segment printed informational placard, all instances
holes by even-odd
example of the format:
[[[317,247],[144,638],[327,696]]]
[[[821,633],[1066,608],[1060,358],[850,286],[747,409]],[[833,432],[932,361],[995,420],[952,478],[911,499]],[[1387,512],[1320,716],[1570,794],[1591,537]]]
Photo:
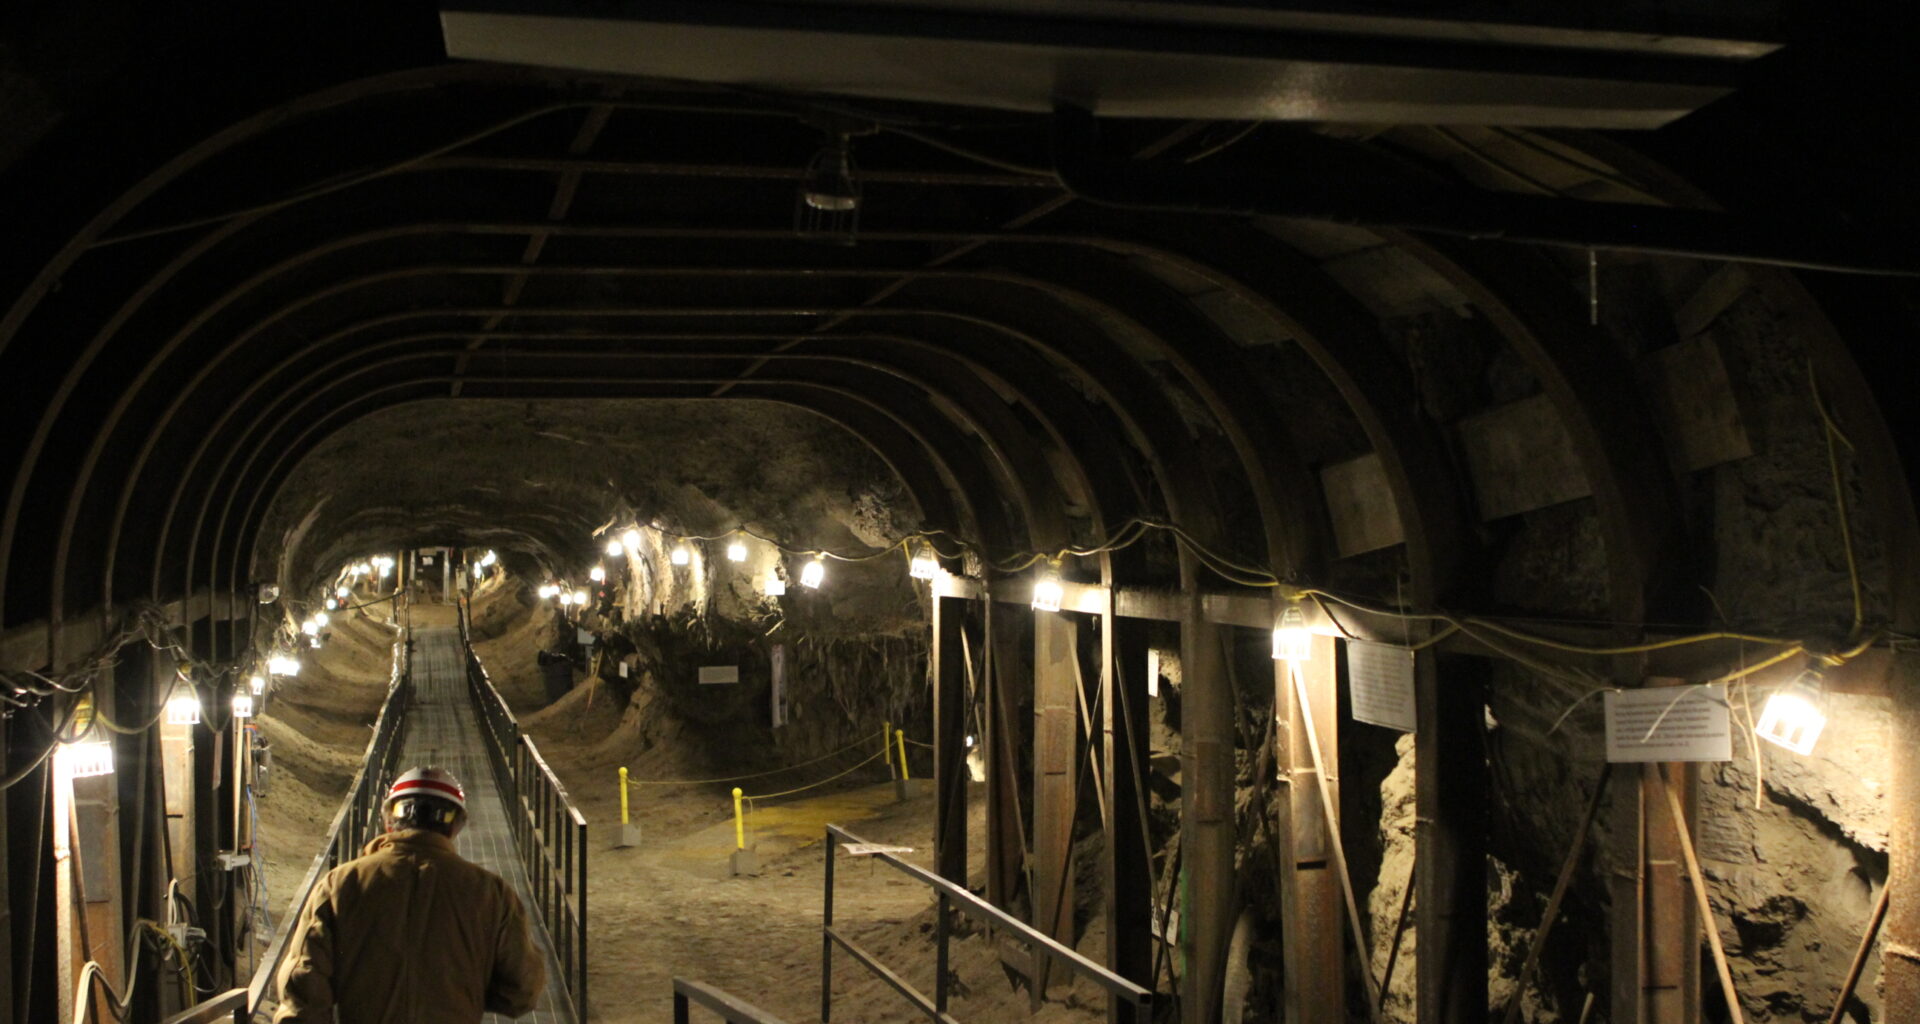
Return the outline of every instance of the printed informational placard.
[[[738,682],[738,669],[736,665],[725,665],[723,666],[701,666],[698,670],[698,680],[700,684],[732,684]]]
[[[1724,684],[1704,684],[1691,686],[1668,686],[1609,691],[1604,694],[1607,759],[1614,762],[1730,761],[1732,752],[1729,708]]]
[[[770,654],[770,681],[771,725],[776,728],[783,726],[786,720],[784,701],[784,644],[772,644]]]
[[[1405,647],[1350,639],[1345,645],[1350,690],[1352,717],[1359,721],[1405,732],[1415,732],[1415,652]]]
[[[630,677],[630,664],[627,660],[623,659],[617,664],[618,676],[623,679]]]

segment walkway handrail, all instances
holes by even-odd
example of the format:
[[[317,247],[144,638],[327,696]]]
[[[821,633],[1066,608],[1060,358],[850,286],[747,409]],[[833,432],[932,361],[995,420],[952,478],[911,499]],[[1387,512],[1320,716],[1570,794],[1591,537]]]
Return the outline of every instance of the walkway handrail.
[[[471,696],[479,715],[516,850],[563,974],[565,985],[573,1001],[576,1021],[587,1020],[587,828],[585,818],[501,697],[471,646],[467,610],[463,601],[460,612],[461,635]]]
[[[786,1024],[782,1019],[717,988],[676,976],[673,980],[673,1024],[689,1024],[691,1003],[697,1002],[720,1016],[729,1024]]]
[[[989,925],[1006,931],[1026,943],[1035,954],[1044,954],[1098,985],[1114,996],[1131,1004],[1135,1024],[1150,1023],[1153,1006],[1153,992],[1095,962],[948,879],[883,851],[865,854],[934,889],[937,895],[935,995],[930,999],[895,972],[881,964],[876,956],[833,927],[835,861],[839,842],[866,843],[837,825],[828,825],[825,834],[824,915],[822,930],[822,1024],[831,1024],[831,967],[833,946],[837,944],[938,1024],[958,1024],[948,1013],[950,909],[956,909]]]
[[[406,716],[414,695],[411,668],[412,637],[405,631],[394,645],[393,666],[388,691],[360,766],[330,826],[326,843],[315,857],[298,888],[293,912],[285,916],[248,986],[246,1003],[249,1013],[261,1007],[300,915],[313,887],[333,868],[360,855],[361,848],[380,830],[379,816],[385,792],[396,772]]]

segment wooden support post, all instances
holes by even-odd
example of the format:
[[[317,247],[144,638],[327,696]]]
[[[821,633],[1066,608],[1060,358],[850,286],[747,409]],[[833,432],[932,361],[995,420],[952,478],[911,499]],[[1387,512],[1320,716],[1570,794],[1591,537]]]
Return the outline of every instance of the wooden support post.
[[[984,603],[987,624],[986,721],[983,740],[988,774],[986,799],[988,900],[996,906],[1011,910],[1025,869],[1025,834],[1019,794],[1020,762],[1025,747],[1023,721],[1016,711],[1020,702],[1014,688],[1026,671],[1025,641],[1029,616],[1023,611],[990,600]]]
[[[1623,1024],[1696,1024],[1700,1019],[1699,927],[1692,906],[1680,837],[1665,806],[1666,795],[1658,764],[1647,764],[1614,789],[1613,813],[1613,1012],[1610,1018]],[[1693,813],[1694,770],[1687,764],[1668,766],[1689,815]]]
[[[0,978],[5,980],[5,993],[0,995],[0,1024],[15,1024],[15,1005],[14,988],[22,980],[15,977],[12,938],[15,923],[10,895],[14,880],[11,873],[13,861],[9,856],[8,826],[14,789],[24,791],[36,780],[31,775],[12,789],[0,791]],[[0,776],[9,773],[12,768],[8,755],[5,723],[0,721]],[[18,859],[22,870],[31,870],[37,865],[36,850],[27,849]]]
[[[964,628],[969,603],[958,597],[934,597],[933,618],[934,713],[935,871],[943,877],[965,887],[967,883],[967,823],[966,712],[967,702]]]
[[[1884,982],[1883,1016],[1889,1021],[1920,1020],[1920,742],[1914,742],[1920,735],[1920,660],[1910,653],[1899,654],[1893,674],[1890,757],[1892,792],[1889,797],[1889,907],[1885,923],[1881,962]]]
[[[1185,867],[1185,897],[1181,915],[1181,948],[1184,958],[1181,1010],[1182,1024],[1217,1024],[1226,953],[1234,920],[1235,851],[1233,698],[1225,671],[1222,630],[1206,620],[1197,590],[1188,589],[1182,628],[1181,724],[1183,737],[1182,768],[1182,854]],[[1328,922],[1338,935],[1338,889],[1334,889],[1335,912]],[[1304,792],[1310,801],[1318,798],[1310,788]]]
[[[1076,814],[1079,759],[1079,727],[1077,722],[1078,654],[1077,623],[1065,613],[1032,612],[1033,627],[1034,747],[1032,876],[1033,882],[1033,926],[1069,946],[1073,945],[1074,874],[1071,861],[1071,847]],[[1038,991],[1044,998],[1051,960],[1036,957],[1034,965]]]
[[[1104,793],[1110,804],[1105,818],[1106,874],[1107,966],[1119,975],[1151,989],[1153,985],[1153,877],[1145,779],[1149,749],[1147,680],[1148,640],[1145,622],[1116,617],[1110,593],[1101,618]],[[1108,1024],[1135,1024],[1130,1006],[1111,994],[1108,1001]]]
[[[1425,653],[1416,661],[1416,849],[1417,1019],[1420,1024],[1477,1024],[1487,1019],[1487,912],[1486,875],[1487,779],[1484,746],[1484,666],[1476,661]]]
[[[1285,989],[1288,1021],[1335,1021],[1346,1020],[1343,897],[1333,858],[1330,823],[1324,814],[1304,715],[1285,661],[1273,661],[1278,765],[1282,783],[1277,836],[1282,845],[1284,869],[1280,878],[1284,969],[1289,982]],[[1312,660],[1302,667],[1323,755],[1329,765],[1338,765],[1334,655],[1335,645],[1330,639],[1315,637]],[[1275,617],[1280,613],[1282,598],[1276,598]]]

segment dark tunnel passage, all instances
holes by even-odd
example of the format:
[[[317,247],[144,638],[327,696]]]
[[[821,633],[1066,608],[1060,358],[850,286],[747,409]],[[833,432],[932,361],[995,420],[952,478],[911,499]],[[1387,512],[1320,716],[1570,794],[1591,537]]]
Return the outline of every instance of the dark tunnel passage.
[[[1897,27],[1871,4],[1578,3],[1548,14],[1466,3],[577,3],[553,0],[140,7],[25,0],[0,15],[0,716],[0,1022],[270,1020],[289,932],[314,882],[377,834],[384,786],[417,762],[453,767],[474,792],[462,850],[517,886],[551,981],[531,1020],[666,1021],[679,978],[730,992],[735,1021],[969,1019],[1595,1024],[1920,1020],[1920,744],[1920,519],[1913,504],[1916,212]]]

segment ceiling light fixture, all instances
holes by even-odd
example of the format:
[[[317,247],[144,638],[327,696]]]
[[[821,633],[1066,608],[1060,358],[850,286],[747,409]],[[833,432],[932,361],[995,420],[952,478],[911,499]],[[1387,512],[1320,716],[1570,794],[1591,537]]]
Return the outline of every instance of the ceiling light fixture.
[[[726,554],[729,561],[738,563],[746,561],[748,552],[745,543],[736,537],[728,545]]]
[[[1055,612],[1060,610],[1065,591],[1059,573],[1059,564],[1057,560],[1050,563],[1048,567],[1035,582],[1031,602],[1033,610]]]
[[[170,698],[166,706],[167,725],[196,725],[200,720],[200,701],[194,694],[182,693]]]
[[[689,565],[691,560],[691,550],[684,542],[674,548],[670,555],[670,560],[673,565],[680,566]]]
[[[814,154],[804,169],[797,190],[794,211],[794,232],[801,237],[845,245],[854,245],[861,206],[861,186],[855,177],[849,133],[841,132]]]
[[[1272,659],[1293,662],[1304,662],[1312,659],[1312,637],[1302,613],[1296,603],[1290,603],[1283,612],[1277,625],[1273,632]]]
[[[1822,708],[1824,701],[1822,695],[1823,684],[1818,674],[1809,670],[1772,694],[1765,703],[1755,729],[1757,735],[1798,754],[1807,755],[1811,752],[1828,719]]]
[[[802,585],[810,589],[817,589],[824,580],[824,563],[820,558],[816,557],[804,566],[801,575],[800,581]]]
[[[930,545],[921,545],[913,556],[910,563],[910,576],[918,579],[931,580],[935,578],[939,569],[939,563]]]

